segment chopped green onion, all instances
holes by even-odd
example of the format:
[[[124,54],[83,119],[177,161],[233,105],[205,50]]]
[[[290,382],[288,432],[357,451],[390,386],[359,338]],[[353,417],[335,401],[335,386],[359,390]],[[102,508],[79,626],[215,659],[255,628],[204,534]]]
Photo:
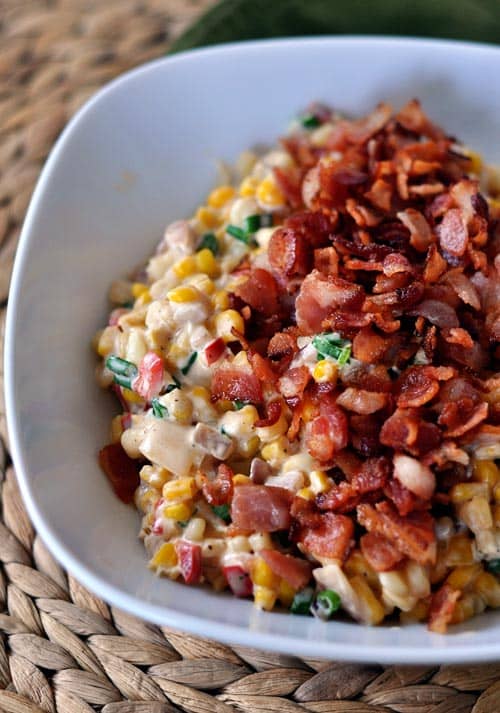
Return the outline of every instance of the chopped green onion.
[[[114,382],[127,389],[132,389],[132,381],[136,378],[138,371],[136,366],[131,362],[111,354],[105,362],[107,368],[114,374]]]
[[[167,394],[171,393],[173,390],[181,388],[181,384],[179,380],[174,376],[172,376],[173,381],[174,383],[168,385],[165,392]]]
[[[309,114],[299,117],[301,125],[305,128],[316,128],[321,125],[319,118],[313,114]]]
[[[241,410],[246,404],[247,406],[247,402],[243,401],[237,399],[233,401],[233,404],[236,410]]]
[[[334,590],[326,589],[317,594],[316,598],[310,609],[311,613],[315,616],[323,620],[327,620],[331,618],[334,613],[339,609],[341,602],[340,596]]]
[[[489,571],[495,574],[500,575],[500,559],[494,559],[487,562],[486,566]]]
[[[261,226],[261,217],[259,214],[256,214],[246,217],[243,222],[245,234],[251,234],[256,232]]]
[[[177,525],[178,525],[183,529],[188,525],[189,521],[190,520],[187,520],[183,521],[177,521]]]
[[[328,356],[333,357],[340,366],[347,364],[349,362],[351,355],[351,342],[335,336],[333,333],[325,333],[314,337],[312,342],[318,353],[318,361]]]
[[[208,232],[203,235],[200,243],[197,249],[197,252],[203,249],[209,249],[214,255],[218,254],[219,247],[217,239],[213,232]]]
[[[128,309],[132,309],[134,305],[134,302],[132,301],[128,301],[124,303],[123,302],[122,307]]]
[[[314,592],[312,588],[308,587],[296,593],[292,602],[290,609],[291,613],[301,615],[306,615],[310,613],[310,609],[313,601],[314,596]]]
[[[180,370],[183,375],[187,375],[189,372],[192,366],[196,360],[198,355],[199,354],[195,351],[196,352],[192,352],[188,359],[186,363]]]
[[[244,229],[238,227],[233,225],[228,225],[226,228],[226,232],[233,237],[246,244],[249,244],[250,239],[249,236]]]
[[[226,523],[230,522],[231,518],[230,513],[230,508],[228,504],[224,504],[217,506],[212,506],[213,512]]]
[[[151,403],[154,416],[161,419],[168,415],[168,408],[163,405],[159,402],[158,398],[153,398]]]

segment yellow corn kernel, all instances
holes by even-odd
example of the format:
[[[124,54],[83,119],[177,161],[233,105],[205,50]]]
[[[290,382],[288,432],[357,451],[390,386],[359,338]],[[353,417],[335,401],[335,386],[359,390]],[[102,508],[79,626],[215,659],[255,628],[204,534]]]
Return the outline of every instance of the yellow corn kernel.
[[[177,556],[174,544],[170,542],[163,543],[150,561],[149,565],[154,568],[159,567],[174,567],[177,563]]]
[[[281,579],[279,584],[278,597],[283,606],[288,607],[292,604],[295,594],[295,590],[285,579]]]
[[[118,327],[114,326],[108,326],[103,329],[98,338],[96,350],[99,356],[103,357],[107,356],[113,352],[115,348],[115,340],[119,332]]]
[[[215,316],[215,327],[217,336],[222,338],[226,342],[230,342],[235,340],[235,334],[232,332],[233,328],[239,333],[244,334],[245,327],[243,318],[240,313],[232,309],[228,309],[221,312]]]
[[[239,441],[238,446],[238,450],[240,454],[246,458],[249,458],[255,455],[260,445],[260,440],[258,436],[254,436],[244,440]]]
[[[248,175],[241,183],[239,189],[239,193],[241,197],[253,197],[259,184],[259,180],[254,177]]]
[[[178,521],[184,521],[190,518],[193,512],[194,508],[192,503],[183,502],[165,507],[163,512],[164,516],[170,518],[174,519]]]
[[[212,302],[215,309],[220,311],[228,309],[229,305],[229,296],[227,290],[222,289],[215,292],[212,298]]]
[[[217,401],[215,405],[216,408],[219,413],[225,413],[234,410],[234,406],[232,401],[222,399],[218,401]]]
[[[258,436],[262,442],[270,442],[283,435],[288,431],[289,424],[284,413],[282,412],[277,422],[270,426],[258,427],[256,429]]]
[[[474,564],[456,567],[447,578],[447,583],[456,590],[464,590],[473,584],[482,570],[481,564],[476,563]]]
[[[421,622],[426,620],[428,615],[429,605],[427,601],[423,600],[419,600],[412,609],[406,612],[401,611],[400,616],[400,620],[403,624],[415,622],[416,621]]]
[[[147,291],[142,294],[136,299],[134,307],[138,307],[143,306],[148,304],[152,301],[152,297],[148,289]]]
[[[477,593],[481,595],[487,605],[493,608],[497,608],[500,607],[500,583],[493,574],[484,571],[479,574],[476,580],[474,588]]]
[[[493,528],[493,521],[490,506],[487,498],[478,496],[462,504],[459,509],[459,516],[475,534],[478,530],[487,530]]]
[[[379,581],[376,573],[370,566],[360,550],[354,550],[349,557],[345,564],[345,573],[350,577],[357,575],[365,577],[371,587],[377,588],[379,584]]]
[[[204,228],[211,229],[217,227],[220,221],[218,216],[211,207],[203,207],[198,208],[196,212],[195,217]]]
[[[287,449],[288,443],[287,439],[283,436],[267,444],[262,448],[261,453],[263,459],[276,465],[278,465],[286,459],[288,455]]]
[[[142,397],[133,391],[129,389],[122,387],[122,395],[125,400],[130,403],[142,403],[143,401]]]
[[[469,157],[470,161],[470,172],[476,174],[480,174],[482,169],[483,163],[482,158],[480,154],[472,150],[467,148],[465,152],[468,157]]]
[[[223,185],[214,189],[208,196],[207,203],[210,207],[215,208],[219,208],[223,207],[226,203],[234,197],[236,192],[232,186],[228,185]]]
[[[314,493],[309,487],[305,487],[296,492],[297,496],[307,500],[312,500],[316,497]]]
[[[256,606],[260,609],[267,611],[271,611],[276,603],[277,595],[273,590],[258,585],[254,587],[254,602]]]
[[[471,565],[474,561],[474,550],[472,541],[466,534],[462,534],[452,537],[448,543],[443,559],[444,566],[453,567],[463,565]]]
[[[494,500],[498,503],[500,503],[500,484],[497,484],[493,490],[493,494]]]
[[[338,370],[337,366],[330,361],[323,359],[318,362],[314,368],[313,372],[313,376],[314,380],[318,383],[323,383],[327,382],[332,383],[336,383],[338,374]]]
[[[134,498],[135,505],[141,512],[145,513],[153,510],[159,499],[159,491],[155,488],[149,486],[145,484],[138,487],[135,493]]]
[[[199,290],[195,287],[191,285],[185,285],[174,288],[167,293],[167,298],[171,301],[177,303],[184,303],[189,302],[196,301],[200,298],[200,294]]]
[[[149,290],[148,285],[138,282],[134,282],[136,283],[133,283],[131,288],[133,297],[136,298],[140,297],[143,294],[150,291]]]
[[[469,593],[464,595],[456,602],[450,624],[457,624],[466,621],[474,616],[474,593]]]
[[[241,474],[237,474],[233,476],[232,481],[234,485],[245,485],[251,483],[251,479],[247,475]]]
[[[330,489],[332,484],[330,480],[324,471],[318,470],[314,470],[309,473],[311,491],[312,490],[315,494],[317,494],[325,492]]]
[[[286,202],[283,194],[274,180],[271,175],[260,182],[256,190],[256,197],[259,202],[269,207],[277,207],[282,205]]]
[[[117,415],[112,419],[111,426],[111,439],[113,443],[119,442],[121,438],[123,431],[122,415]]]
[[[188,277],[194,274],[197,270],[197,266],[196,261],[194,256],[185,256],[176,262],[173,266],[173,271],[177,277],[182,278]]]
[[[451,501],[455,504],[463,503],[477,496],[489,498],[489,489],[487,483],[477,482],[468,482],[466,483],[459,483],[453,486],[450,491],[450,495]]]
[[[279,579],[271,569],[265,560],[260,557],[256,557],[253,563],[251,575],[252,575],[252,580],[254,584],[271,589],[276,589],[279,584]]]
[[[217,262],[211,250],[205,248],[196,253],[195,258],[196,264],[199,271],[206,274],[211,277],[215,277],[218,275],[219,271]]]
[[[372,625],[378,624],[385,618],[385,611],[383,606],[374,593],[365,579],[362,576],[356,575],[349,580],[351,586],[357,595],[360,604],[362,608],[362,612],[363,622]]]
[[[476,480],[487,483],[492,489],[497,483],[500,476],[500,470],[493,460],[475,460],[473,468],[474,476]]]
[[[205,295],[209,296],[213,295],[215,289],[215,285],[208,275],[204,274],[199,274],[194,276],[189,280],[188,284],[192,285]]]
[[[168,481],[163,485],[162,492],[163,497],[167,500],[185,500],[193,498],[197,491],[196,483],[194,477],[186,477]]]
[[[316,405],[311,402],[306,402],[302,410],[302,421],[306,423],[310,421],[317,413],[317,409]]]
[[[147,465],[146,465],[141,468],[140,475],[141,481],[147,483],[153,487],[161,489],[170,477],[169,471],[163,468]]]

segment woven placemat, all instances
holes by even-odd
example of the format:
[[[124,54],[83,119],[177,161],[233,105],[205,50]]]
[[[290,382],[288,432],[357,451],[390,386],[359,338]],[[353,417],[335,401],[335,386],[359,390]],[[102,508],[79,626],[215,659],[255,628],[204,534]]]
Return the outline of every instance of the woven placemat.
[[[390,710],[405,713],[491,713],[500,710],[500,664],[432,667],[382,667],[307,660],[221,644],[148,624],[106,605],[61,569],[33,530],[20,497],[10,460],[2,396],[2,374],[0,367],[0,563],[0,710],[10,713],[92,713],[165,713],[180,710],[190,713],[258,713],[379,713]],[[2,337],[10,273],[21,223],[43,160],[65,122],[98,86],[134,65],[163,54],[169,43],[213,0],[45,0],[0,0],[0,345]]]

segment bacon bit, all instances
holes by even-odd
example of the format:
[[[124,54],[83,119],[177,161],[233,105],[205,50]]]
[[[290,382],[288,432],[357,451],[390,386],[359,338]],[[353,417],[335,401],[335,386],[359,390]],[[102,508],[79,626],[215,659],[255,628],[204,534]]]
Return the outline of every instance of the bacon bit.
[[[449,304],[433,299],[425,299],[408,313],[411,316],[423,316],[430,322],[441,328],[452,328],[460,326],[456,312]]]
[[[388,339],[376,334],[371,327],[363,327],[355,336],[353,342],[353,354],[354,358],[367,364],[382,362],[385,355],[391,343]]]
[[[272,386],[277,380],[277,376],[274,371],[271,362],[267,358],[263,357],[257,352],[250,350],[247,353],[250,364],[256,377],[266,386]]]
[[[349,215],[351,215],[357,225],[363,228],[368,227],[373,227],[379,224],[382,219],[381,215],[373,210],[357,202],[353,199],[346,199],[346,209]]]
[[[448,267],[446,262],[439,252],[437,247],[435,244],[431,244],[428,251],[423,275],[425,283],[433,283],[437,281]]]
[[[99,452],[99,463],[101,468],[106,475],[117,497],[123,502],[127,504],[133,502],[135,491],[140,483],[138,462],[129,457],[119,442],[104,446]]]
[[[393,569],[404,559],[404,555],[386,538],[379,534],[373,532],[363,535],[360,539],[361,552],[370,566],[377,572],[385,572]]]
[[[309,272],[312,260],[305,237],[290,228],[283,227],[275,230],[271,237],[268,248],[268,255],[269,261],[273,269],[280,274],[288,278],[301,275],[305,275]]]
[[[295,303],[297,325],[304,334],[314,334],[321,330],[323,321],[336,309],[343,308],[355,309],[361,306],[364,295],[363,288],[344,279],[333,276],[326,277],[314,269],[310,274],[305,277]]]
[[[362,144],[366,142],[375,134],[382,130],[391,117],[392,111],[392,107],[384,103],[380,103],[373,112],[366,117],[355,121],[349,122],[346,128],[346,134],[349,140],[357,144]]]
[[[222,338],[217,338],[206,346],[204,351],[206,360],[208,365],[210,366],[219,360],[222,356],[226,350],[226,345]]]
[[[281,416],[282,410],[282,404],[280,400],[274,400],[267,404],[267,414],[266,418],[259,419],[255,422],[254,426],[259,428],[262,427],[268,427],[272,426],[277,423]]]
[[[412,273],[413,269],[408,259],[403,255],[399,253],[391,253],[385,257],[383,263],[383,269],[384,275],[391,277],[397,274],[404,273]]]
[[[339,560],[343,562],[347,557],[349,550],[352,545],[352,540],[354,533],[354,525],[351,519],[346,516],[328,512],[318,516],[313,529],[303,529],[299,532],[298,539],[304,550],[316,557],[323,557]]]
[[[458,209],[450,209],[445,214],[441,223],[437,226],[436,230],[440,243],[441,249],[454,256],[460,257],[465,253],[468,240],[467,228],[463,216],[462,211]]]
[[[353,511],[361,501],[361,495],[351,482],[341,481],[338,485],[334,485],[328,492],[317,496],[316,502],[319,509],[341,513],[348,513]]]
[[[368,504],[360,504],[357,509],[358,522],[370,532],[375,532],[384,536],[403,554],[423,565],[434,563],[436,558],[436,540],[434,530],[434,520],[428,512],[422,511],[416,511],[409,513],[404,518],[399,515],[393,506],[388,502],[380,502],[374,507]]]
[[[391,185],[386,181],[382,179],[377,179],[372,185],[369,191],[368,191],[363,195],[376,207],[384,211],[389,212],[391,208],[391,204],[393,189]]]
[[[374,392],[355,388],[347,387],[337,399],[337,404],[350,411],[360,414],[371,414],[385,407],[388,399],[387,394]]]
[[[249,484],[235,486],[231,507],[231,518],[235,527],[254,532],[272,532],[289,528],[291,520],[289,510],[291,502],[291,496],[290,492],[282,488],[260,485]]]
[[[416,99],[412,99],[396,114],[395,119],[404,128],[413,133],[426,135],[433,139],[438,139],[443,137],[443,133],[440,129],[430,122],[428,118],[421,108],[420,102]]]
[[[319,166],[313,166],[306,174],[302,183],[302,200],[305,206],[310,209],[314,208],[320,189],[319,170]]]
[[[207,502],[211,505],[217,506],[229,503],[232,498],[234,489],[232,479],[234,474],[232,469],[222,462],[218,467],[216,479],[210,481],[204,473],[198,473],[202,484],[202,492]]]
[[[308,384],[311,378],[311,374],[306,366],[301,366],[288,369],[279,381],[279,390],[286,400],[297,400],[301,399]]]
[[[338,275],[338,264],[339,260],[338,255],[334,247],[328,247],[326,248],[321,248],[314,250],[314,268],[324,275]]]
[[[463,450],[459,448],[451,441],[444,441],[439,447],[429,451],[423,458],[422,461],[425,465],[437,465],[440,469],[449,462],[456,463],[466,466],[469,464],[470,459],[467,453]]]
[[[459,401],[445,404],[438,419],[438,423],[449,427],[445,434],[446,437],[453,438],[457,438],[478,425],[487,418],[489,408],[488,403],[482,402],[474,408],[472,404],[465,399],[460,399]]]
[[[416,442],[418,434],[419,422],[419,416],[417,411],[413,409],[402,409],[398,408],[383,424],[380,434],[380,442],[384,445],[394,448],[396,450],[405,450]]]
[[[409,193],[413,194],[413,195],[425,197],[433,195],[438,194],[445,190],[445,185],[437,181],[432,183],[423,184],[417,185],[413,185],[409,187]]]
[[[397,400],[397,404],[399,408],[419,407],[433,399],[437,394],[439,390],[439,386],[438,381],[434,379],[426,372],[425,367],[414,366],[408,369],[401,376],[399,382],[399,394]]]
[[[315,417],[307,426],[305,442],[309,454],[321,462],[328,462],[333,458],[334,454],[346,447],[348,442],[348,424],[347,417],[341,409],[333,404],[328,406],[328,412]]]
[[[409,513],[423,508],[427,503],[413,493],[407,488],[402,485],[397,479],[391,479],[384,488],[384,493],[388,499],[394,503],[399,514],[404,517]]]
[[[435,633],[442,634],[446,633],[448,624],[451,622],[455,610],[456,604],[461,595],[460,590],[455,590],[448,584],[444,584],[432,595],[431,600],[428,617],[428,626],[429,630]]]
[[[270,359],[275,360],[292,359],[299,349],[297,345],[296,337],[291,333],[286,331],[284,332],[276,332],[270,340],[267,349],[267,354]]]
[[[330,235],[333,231],[338,219],[338,215],[335,211],[327,217],[324,213],[317,211],[308,211],[294,214],[285,220],[284,226],[291,229],[299,234],[306,239],[308,244],[314,248],[320,248],[328,244]]]
[[[431,498],[434,492],[436,486],[436,482],[434,474],[429,467],[424,465],[414,458],[401,454],[395,454],[393,459],[394,469],[394,476],[403,486],[422,499],[427,500]]]
[[[283,579],[295,589],[299,590],[305,587],[308,583],[311,577],[312,571],[312,565],[306,560],[297,558],[290,555],[284,554],[276,550],[263,549],[259,551],[259,556],[262,557],[276,575]]]
[[[273,167],[273,173],[279,188],[285,197],[290,206],[294,209],[300,208],[302,204],[301,181],[301,171],[296,168],[292,167],[286,169],[279,167]]]
[[[423,214],[417,210],[410,207],[405,210],[397,213],[397,217],[410,232],[410,243],[418,252],[426,252],[434,240],[430,226]],[[410,190],[414,191],[415,187]]]
[[[230,364],[224,363],[213,373],[211,391],[213,400],[223,399],[232,401],[239,400],[256,404],[262,403],[263,397],[260,382],[254,373],[251,368],[247,368],[235,367]]]
[[[273,276],[266,270],[258,268],[253,268],[250,273],[247,281],[239,285],[235,288],[234,293],[254,310],[260,313],[265,317],[269,317],[274,315],[279,311],[278,290],[278,286]]]
[[[447,333],[443,332],[443,335],[446,341],[451,344],[457,344],[467,349],[473,349],[474,345],[474,341],[470,335],[465,329],[459,328],[451,328]]]
[[[390,461],[385,457],[379,457],[377,458],[369,458],[364,461],[357,473],[353,475],[351,482],[358,492],[363,495],[369,492],[376,491],[384,487],[389,477],[390,471]]]
[[[455,270],[447,272],[446,281],[452,286],[456,293],[464,303],[472,306],[475,310],[479,310],[481,307],[479,296],[475,286],[473,284],[462,272]]]

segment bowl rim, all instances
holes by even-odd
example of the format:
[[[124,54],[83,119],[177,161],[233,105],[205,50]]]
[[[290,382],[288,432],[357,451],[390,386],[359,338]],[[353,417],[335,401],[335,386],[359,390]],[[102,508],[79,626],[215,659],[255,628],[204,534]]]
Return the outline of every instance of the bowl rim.
[[[37,504],[21,445],[21,428],[14,401],[15,365],[15,349],[17,306],[36,223],[46,186],[49,182],[54,168],[81,122],[96,105],[127,84],[130,80],[157,70],[161,66],[188,63],[206,55],[230,54],[245,51],[256,51],[263,46],[292,48],[298,44],[311,46],[346,45],[400,46],[417,45],[435,51],[445,51],[452,48],[467,52],[500,55],[500,47],[487,43],[412,37],[396,37],[380,35],[325,35],[318,37],[293,37],[225,43],[186,51],[152,60],[127,71],[103,86],[83,104],[69,121],[52,148],[40,174],[24,220],[12,272],[8,300],[4,343],[5,407],[11,454],[23,500],[35,528],[48,548],[68,572],[108,603],[144,620],[199,635],[201,622],[203,636],[227,643],[295,654],[302,657],[324,658],[358,662],[433,664],[493,661],[500,656],[500,644],[469,644],[451,647],[440,645],[440,641],[449,641],[450,634],[443,636],[436,634],[436,645],[431,648],[408,646],[395,646],[377,643],[363,649],[353,643],[343,643],[341,651],[333,653],[331,640],[325,641],[304,639],[296,636],[257,631],[231,624],[219,623],[193,615],[180,613],[172,608],[149,603],[136,596],[125,593],[93,572],[60,540],[50,522],[45,519]]]

